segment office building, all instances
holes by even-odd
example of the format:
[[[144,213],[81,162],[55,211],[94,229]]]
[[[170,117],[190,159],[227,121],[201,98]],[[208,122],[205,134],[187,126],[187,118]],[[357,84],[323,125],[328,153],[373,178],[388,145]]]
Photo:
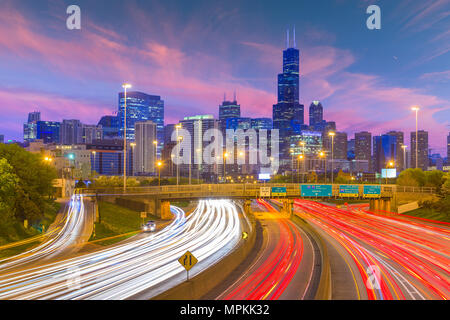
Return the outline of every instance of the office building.
[[[36,139],[37,139],[37,122],[41,120],[41,116],[40,112],[36,111],[28,114],[28,119],[27,123],[24,123],[23,128],[23,138],[25,142],[30,142]]]
[[[128,140],[135,141],[135,122],[144,122],[149,120],[153,122],[157,125],[158,156],[160,154],[164,139],[164,102],[160,96],[150,95],[140,92],[132,91],[127,93],[127,131],[126,135]],[[125,103],[124,94],[122,91],[119,95],[119,110],[118,114],[119,122],[119,132],[121,137],[123,137],[124,127],[124,113]]]
[[[280,159],[289,159],[289,153],[290,137],[294,134],[299,134],[301,129],[300,126],[304,124],[304,106],[299,103],[299,51],[296,47],[295,40],[295,29],[293,42],[290,42],[289,31],[287,35],[286,48],[283,52],[283,73],[278,75],[278,93],[277,104],[273,105],[273,128],[279,130],[280,144]],[[283,166],[283,161],[280,162]]]
[[[450,163],[450,132],[447,137],[447,162]]]
[[[366,161],[368,162],[369,171],[372,171],[371,156],[372,140],[371,133],[369,132],[364,131],[364,132],[355,133],[355,160]]]
[[[157,137],[157,126],[154,122],[150,121],[146,121],[144,122],[135,122],[135,145],[136,146],[132,147],[133,151],[133,161],[134,173],[139,175],[143,175],[157,172],[156,171],[157,151],[157,147],[154,143]]]
[[[416,165],[416,132],[411,132],[410,136],[411,146],[410,151],[411,149],[411,167],[414,168],[418,167],[423,170],[427,170],[428,166],[428,132],[420,129],[417,133],[418,134],[417,159],[417,167]]]
[[[380,136],[373,136],[373,168],[376,173],[381,173],[382,169],[391,168],[396,168],[397,150],[397,136],[384,134]],[[389,164],[391,161],[395,166],[390,167]]]
[[[316,125],[317,124],[321,124],[323,120],[323,108],[320,102],[318,101],[313,101],[310,106],[309,109],[309,125],[312,126]]]
[[[262,129],[267,130],[271,130],[273,127],[273,122],[271,118],[254,118],[252,119],[251,120],[251,128],[257,130],[257,131]]]
[[[89,144],[93,142],[95,140],[102,140],[103,138],[103,129],[101,125],[90,125],[82,124],[82,143],[85,144]]]
[[[103,116],[98,123],[99,124],[97,125],[102,127],[103,134],[102,132],[103,139],[115,139],[119,138],[119,120],[117,116],[107,115],[108,116]]]
[[[50,121],[38,121],[37,124],[37,139],[42,139],[44,144],[53,143],[60,143],[60,127],[61,123],[60,122]]]
[[[343,132],[336,132],[334,138],[334,159],[347,160],[347,154],[348,146],[347,133]]]
[[[91,144],[87,144],[85,148],[91,152],[91,164],[93,170],[100,175],[119,176],[123,175],[123,139],[109,139],[107,140],[94,140]],[[132,161],[133,159],[131,150],[131,146],[128,146],[127,155],[127,175],[131,175],[133,171]]]
[[[402,146],[404,146],[404,133],[400,131],[391,131],[386,134],[388,135],[395,136],[397,140],[397,148],[396,153],[395,166],[399,172],[404,170],[405,165],[404,152]]]
[[[81,144],[83,141],[82,123],[78,120],[72,119],[74,120],[63,120],[60,126],[60,143],[64,145],[72,145]]]

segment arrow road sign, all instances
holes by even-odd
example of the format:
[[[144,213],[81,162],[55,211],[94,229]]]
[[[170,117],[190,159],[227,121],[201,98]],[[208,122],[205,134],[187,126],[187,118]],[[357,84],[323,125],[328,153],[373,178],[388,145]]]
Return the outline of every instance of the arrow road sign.
[[[197,264],[198,261],[194,255],[188,251],[185,254],[178,259],[179,263],[188,271],[196,264]]]

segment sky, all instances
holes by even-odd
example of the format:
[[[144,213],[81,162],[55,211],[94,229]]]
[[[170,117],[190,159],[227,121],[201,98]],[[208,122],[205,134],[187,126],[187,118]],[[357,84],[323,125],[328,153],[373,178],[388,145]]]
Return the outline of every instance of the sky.
[[[405,131],[405,141],[408,145],[410,132],[415,130],[415,115],[411,110],[412,105],[419,105],[419,128],[429,131],[429,143],[433,153],[445,155],[450,123],[450,2],[446,0],[414,1],[410,0],[382,1],[349,0],[309,1],[261,0],[191,1],[87,0],[0,0],[0,132],[7,139],[23,140],[22,128],[29,111],[41,111],[42,120],[79,119],[85,123],[96,124],[102,115],[111,114],[117,110],[118,94],[124,81],[131,83],[134,90],[161,96],[165,103],[165,124],[174,123],[188,115],[207,114],[218,115],[218,107],[225,93],[230,100],[235,90],[243,117],[271,117],[277,94],[277,75],[282,69],[282,51],[285,47],[286,29],[296,27],[296,45],[300,52],[300,102],[305,105],[305,121],[312,100],[320,100],[324,108],[324,119],[337,122],[337,131],[346,131],[351,139],[355,132],[366,130],[377,136],[392,130]],[[67,6],[75,4],[81,8],[81,30],[67,30]],[[381,30],[369,30],[366,25],[368,5],[377,4],[381,10]]]

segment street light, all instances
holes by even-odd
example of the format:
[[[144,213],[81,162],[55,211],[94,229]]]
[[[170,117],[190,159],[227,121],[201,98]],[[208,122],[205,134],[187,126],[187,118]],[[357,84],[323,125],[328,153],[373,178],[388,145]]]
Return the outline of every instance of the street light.
[[[177,145],[177,158],[179,158],[179,146],[181,142],[183,139],[183,137],[181,136],[177,136],[177,140],[179,143]],[[177,187],[179,184],[179,163],[177,163]]]
[[[123,168],[124,172],[123,177],[123,185],[124,193],[126,190],[126,164],[127,144],[127,89],[132,88],[131,84],[125,83],[122,86],[124,89],[124,133],[123,131],[124,137],[124,144],[123,148],[124,152],[124,164]]]
[[[95,172],[96,155],[96,151],[92,151],[92,153],[94,160],[94,169],[93,171],[92,168],[92,164],[91,167],[91,173],[92,175],[94,170]]]
[[[329,136],[331,136],[332,142],[332,150],[331,167],[331,182],[333,185],[334,167],[334,136],[337,134],[334,132],[329,132]]]
[[[326,153],[324,151],[320,151],[319,156],[320,158],[324,158],[325,160],[325,184],[327,181],[327,172],[326,157]]]
[[[299,176],[299,172],[300,160],[303,160],[304,159],[304,155],[302,153],[300,156],[299,154],[297,165],[297,181],[300,182]],[[303,184],[303,180],[302,178],[302,182]],[[302,176],[303,178],[303,175]]]
[[[386,185],[388,181],[388,172],[387,170],[389,167],[392,168],[396,165],[395,164],[393,161],[389,161],[386,165]]]
[[[158,172],[159,170],[158,175],[158,186],[160,186],[160,182],[161,170],[162,162],[160,161],[157,162]]]
[[[416,125],[416,146],[415,154],[416,152],[415,163],[415,168],[418,168],[418,111],[420,110],[418,106],[414,106],[411,108],[413,112],[414,111],[415,111]]]

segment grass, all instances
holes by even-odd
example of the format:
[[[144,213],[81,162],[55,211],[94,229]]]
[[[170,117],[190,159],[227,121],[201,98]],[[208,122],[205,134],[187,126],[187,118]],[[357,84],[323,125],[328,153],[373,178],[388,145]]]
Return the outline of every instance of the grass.
[[[104,245],[104,246],[113,244],[128,238],[139,232],[140,232],[140,227],[142,223],[142,218],[140,218],[140,212],[132,210],[107,202],[99,202],[100,223],[95,223],[95,236],[92,234],[90,241],[95,241],[96,244]],[[146,221],[159,219],[155,216],[147,215]],[[106,239],[102,241],[96,241],[96,240]]]
[[[4,223],[0,223],[0,246],[28,239],[40,235],[40,233],[35,229],[31,227],[26,229],[21,222],[13,222],[8,224]],[[62,204],[49,200],[47,205],[47,209],[44,214],[44,216],[40,223],[44,225],[46,231],[53,222]],[[29,249],[38,244],[41,240],[37,239],[35,241],[21,245],[10,247],[6,249],[0,249],[0,258],[4,258],[19,254]]]
[[[450,213],[439,212],[433,209],[429,208],[420,208],[412,211],[406,212],[405,211],[405,215],[411,216],[428,219],[440,221],[445,222],[449,222],[450,224]]]

